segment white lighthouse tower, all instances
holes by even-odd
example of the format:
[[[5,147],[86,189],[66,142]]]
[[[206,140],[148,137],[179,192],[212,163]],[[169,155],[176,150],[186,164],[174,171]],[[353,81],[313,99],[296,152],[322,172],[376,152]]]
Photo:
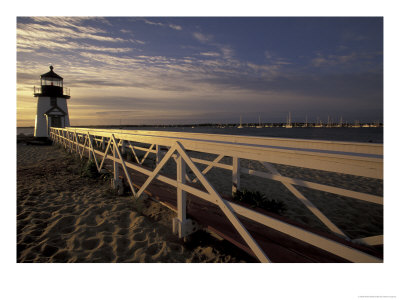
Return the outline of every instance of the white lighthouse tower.
[[[37,111],[35,121],[34,137],[49,137],[49,127],[58,127],[58,128],[70,126],[67,103],[66,100],[70,98],[69,89],[63,87],[63,78],[55,73],[53,70],[53,66],[50,66],[50,71],[40,76],[41,78],[40,88],[34,87],[34,96],[38,98],[37,105]]]

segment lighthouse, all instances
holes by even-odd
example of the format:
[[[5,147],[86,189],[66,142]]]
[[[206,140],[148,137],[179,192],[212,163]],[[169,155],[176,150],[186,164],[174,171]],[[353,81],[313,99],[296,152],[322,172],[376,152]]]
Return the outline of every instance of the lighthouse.
[[[53,66],[50,66],[50,71],[40,76],[40,88],[34,87],[34,96],[38,98],[37,102],[37,106],[34,135],[36,137],[49,137],[49,127],[58,127],[58,128],[70,126],[67,103],[66,100],[70,98],[69,89],[63,87],[63,78],[53,71]]]

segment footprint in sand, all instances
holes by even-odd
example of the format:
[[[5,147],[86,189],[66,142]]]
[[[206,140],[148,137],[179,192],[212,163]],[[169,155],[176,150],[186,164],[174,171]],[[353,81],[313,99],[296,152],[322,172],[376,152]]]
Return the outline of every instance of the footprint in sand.
[[[22,262],[33,262],[36,258],[37,260],[38,255],[34,253],[30,252],[28,252],[23,258],[21,261]]]
[[[116,230],[115,225],[108,222],[104,222],[98,226],[98,231],[101,232],[113,233]]]
[[[130,216],[131,212],[123,212],[119,218],[118,216],[118,226],[121,228],[125,229],[131,227],[131,218]]]
[[[58,262],[63,263],[68,262],[69,258],[70,258],[70,254],[65,250],[60,250],[54,255],[53,256],[51,261],[54,262]]]
[[[52,217],[51,213],[46,212],[42,212],[41,214],[40,212],[39,219],[46,220],[50,219]]]
[[[43,234],[43,230],[41,229],[35,229],[30,232],[29,233],[30,236],[37,237],[41,236]]]
[[[30,211],[26,211],[24,210],[23,212],[18,215],[17,214],[17,219],[19,222],[23,221],[25,222],[30,220],[31,216],[31,214],[34,214]]]
[[[184,247],[182,245],[174,243],[171,243],[170,242],[169,247],[171,250],[172,251],[178,253],[183,253],[184,249]]]
[[[76,221],[76,217],[74,216],[66,216],[59,219],[59,220],[57,224],[58,227],[67,227],[75,225]]]
[[[58,251],[59,249],[56,247],[46,244],[43,248],[42,253],[45,257],[50,257]]]
[[[22,243],[29,244],[30,244],[35,240],[30,236],[28,235],[24,237],[22,241]]]
[[[75,231],[77,229],[73,226],[68,226],[70,227],[64,227],[60,229],[60,233],[65,234],[69,234]]]
[[[100,243],[100,239],[96,238],[92,238],[84,240],[81,243],[82,248],[86,250],[92,250],[98,247]]]
[[[17,244],[17,257],[20,257],[22,253],[25,249],[26,249],[30,247],[26,244],[24,243],[21,243]]]
[[[146,253],[152,257],[153,260],[158,259],[162,257],[163,256],[167,255],[167,247],[166,242],[161,242],[159,243],[155,243],[151,245],[147,248]]]
[[[104,236],[103,240],[104,242],[109,244],[112,243],[113,243],[114,239],[112,236]]]
[[[76,217],[74,216],[66,216],[58,219],[54,221],[51,225],[51,227],[48,233],[49,235],[60,234],[60,233],[67,234],[73,232],[75,229]]]
[[[99,215],[96,215],[95,219],[96,225],[97,226],[98,226],[105,222],[106,219],[103,217]]]
[[[66,207],[60,210],[59,213],[62,214],[71,214],[75,213],[75,206],[70,206]]]
[[[147,237],[148,236],[144,233],[135,233],[132,238],[135,242],[141,242],[146,241]]]
[[[129,233],[129,230],[125,228],[122,228],[118,230],[117,233],[119,235],[125,235]]]
[[[127,238],[123,237],[119,237],[121,238],[118,238],[116,243],[117,247],[116,251],[119,256],[123,255],[124,254],[129,250],[129,245],[130,247],[131,241]]]
[[[116,257],[114,253],[113,248],[108,245],[104,245],[99,248],[96,249],[94,253],[92,253],[91,258],[93,262],[110,262],[114,261]]]
[[[144,248],[140,248],[135,251],[133,256],[132,261],[137,262],[144,263],[149,261],[148,256],[145,249]]]

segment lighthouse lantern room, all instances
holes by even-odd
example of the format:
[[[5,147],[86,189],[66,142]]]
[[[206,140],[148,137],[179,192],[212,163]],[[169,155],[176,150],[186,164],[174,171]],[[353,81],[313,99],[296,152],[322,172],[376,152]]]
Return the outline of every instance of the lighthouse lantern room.
[[[38,98],[37,103],[37,111],[35,121],[34,137],[49,137],[49,127],[66,127],[70,126],[67,103],[66,100],[70,98],[69,89],[63,87],[63,78],[53,71],[53,66],[50,66],[50,71],[40,76],[40,88],[34,87],[34,96]]]

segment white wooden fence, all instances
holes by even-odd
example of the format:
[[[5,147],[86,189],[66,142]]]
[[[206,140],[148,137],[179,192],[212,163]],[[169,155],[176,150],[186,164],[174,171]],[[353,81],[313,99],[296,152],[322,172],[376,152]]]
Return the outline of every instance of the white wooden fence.
[[[356,249],[290,224],[223,199],[204,175],[213,168],[220,168],[232,171],[232,193],[240,188],[240,174],[248,174],[281,182],[300,201],[328,228],[336,234],[350,240],[343,231],[339,228],[295,187],[299,186],[383,205],[383,197],[303,180],[282,176],[273,165],[274,163],[379,179],[383,179],[383,144],[309,140],[242,136],[175,132],[77,128],[50,128],[50,138],[55,142],[61,144],[69,150],[78,152],[81,158],[86,150],[89,158],[93,158],[100,173],[106,158],[114,162],[114,179],[118,181],[118,168],[122,167],[134,197],[139,197],[155,178],[177,189],[177,217],[174,221],[173,229],[180,237],[190,234],[193,230],[191,221],[186,218],[186,192],[219,206],[243,239],[261,262],[271,262],[268,257],[239,220],[238,215],[242,216],[353,262],[383,262],[380,259]],[[162,175],[160,171],[170,158],[176,160],[177,170],[177,180]],[[259,161],[268,169],[268,173],[241,167],[240,159]],[[136,189],[129,174],[128,168],[149,176],[140,189]],[[219,155],[212,161],[190,157],[188,150]],[[141,166],[150,153],[156,154],[156,167],[151,171]],[[383,245],[383,235],[356,240],[369,245]],[[121,151],[131,150],[137,163],[132,163],[124,160]],[[186,184],[187,181],[195,182],[199,180],[207,192]],[[197,177],[193,181],[186,175],[186,165]],[[232,165],[219,162],[226,156],[232,158]],[[138,150],[147,152],[140,161],[136,153]],[[197,164],[207,165],[206,169],[200,170]],[[138,143],[152,145],[148,148],[137,145]],[[99,162],[95,156],[102,158]]]

